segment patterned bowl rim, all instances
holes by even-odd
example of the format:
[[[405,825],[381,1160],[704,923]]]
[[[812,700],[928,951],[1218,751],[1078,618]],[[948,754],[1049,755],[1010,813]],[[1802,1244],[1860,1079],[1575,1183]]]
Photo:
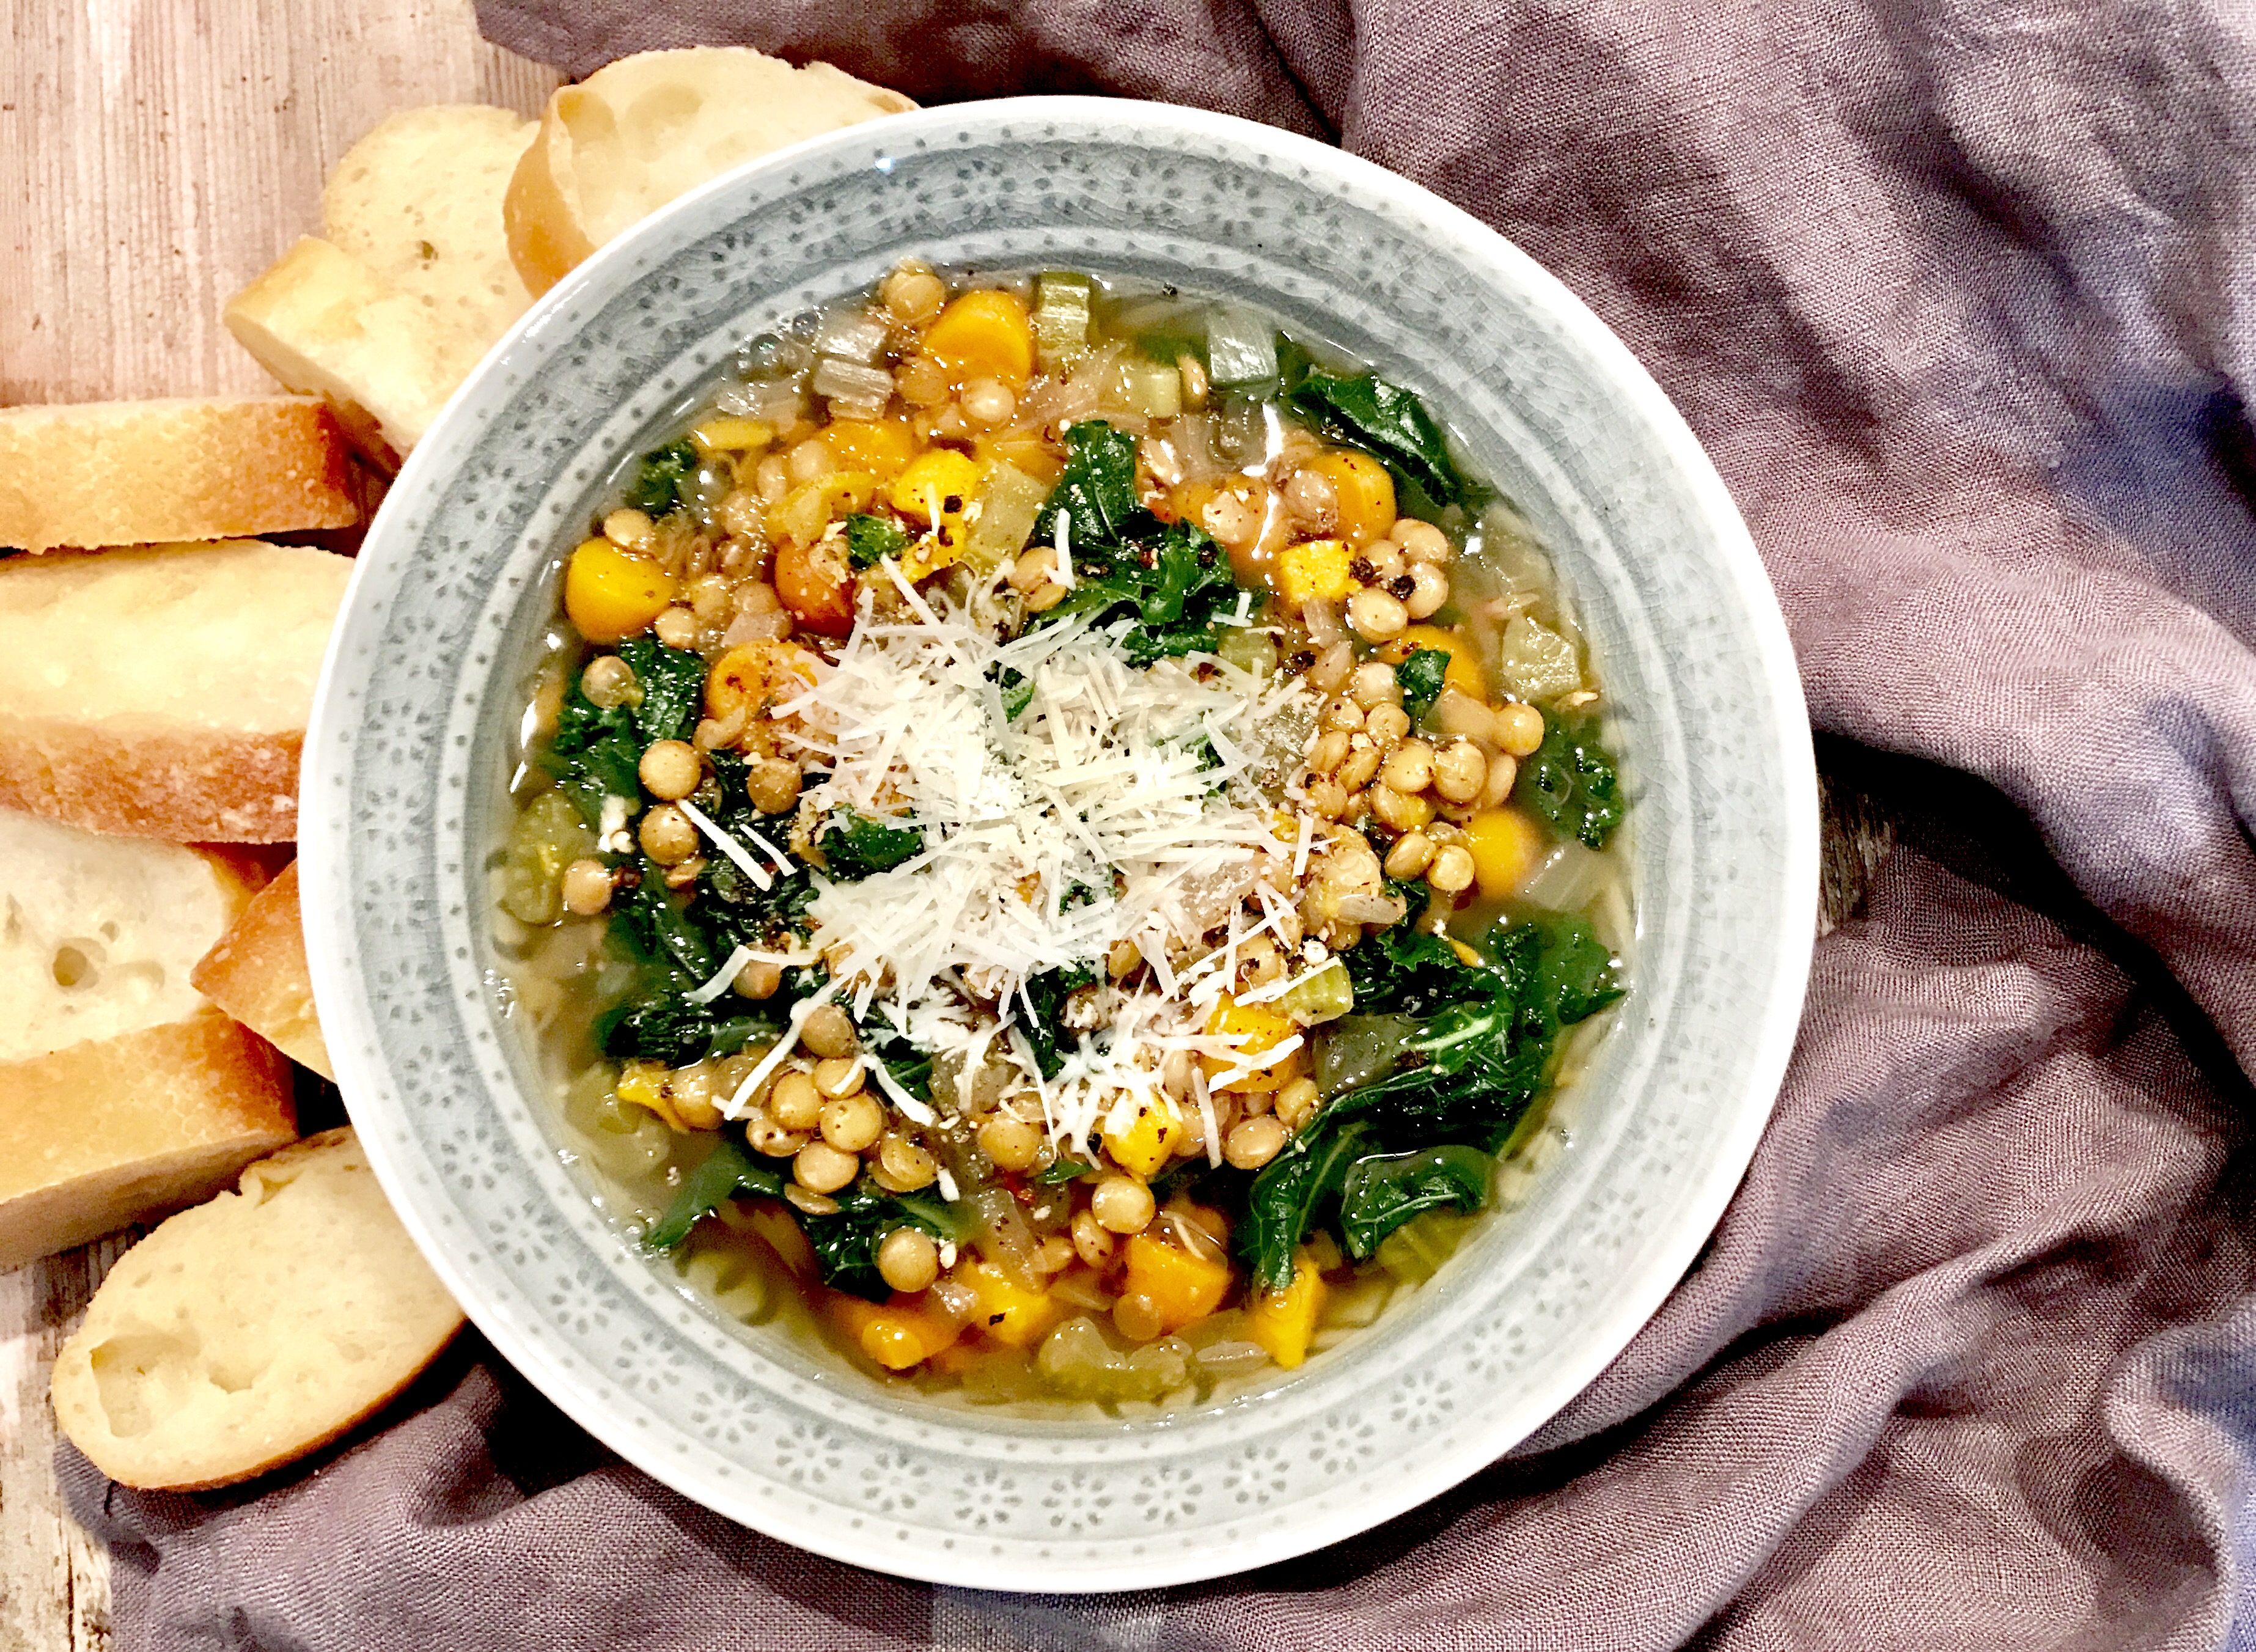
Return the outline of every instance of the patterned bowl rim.
[[[1774,897],[1783,914],[1754,1023],[1735,1029],[1747,1077],[1722,1126],[1706,1172],[1672,1215],[1660,1252],[1642,1262],[1634,1287],[1576,1332],[1579,1356],[1515,1405],[1501,1426],[1475,1412],[1450,1425],[1453,1452],[1373,1487],[1348,1506],[1284,1516],[1265,1529],[1204,1548],[1074,1565],[1015,1554],[1004,1561],[902,1549],[872,1521],[795,1518],[709,1476],[694,1456],[667,1455],[636,1425],[605,1408],[595,1380],[546,1333],[539,1304],[510,1301],[455,1252],[386,1133],[367,1126],[391,1102],[390,1077],[378,1052],[376,1007],[358,966],[348,847],[354,824],[346,808],[361,683],[349,642],[377,624],[366,590],[377,562],[414,549],[411,533],[386,533],[390,505],[372,526],[333,637],[309,721],[300,784],[304,924],[316,999],[345,1096],[376,1173],[421,1252],[492,1345],[577,1423],[627,1460],[685,1495],[739,1521],[833,1559],[937,1584],[1040,1592],[1088,1592],[1183,1584],[1282,1561],[1360,1534],[1447,1491],[1532,1434],[1605,1370],[1658,1310],[1712,1233],[1752,1160],[1794,1048],[1814,939],[1819,848],[1815,763],[1794,651],[1775,595],[1736,506],[1688,426],[1625,346],[1562,284],[1505,237],[1452,204],[1376,164],[1317,141],[1240,118],[1180,106],[1060,95],[969,102],[906,114],[823,135],[755,160],[687,193],[592,256],[533,305],[457,390],[397,477],[390,499],[414,497],[459,460],[490,418],[482,396],[529,339],[551,353],[557,316],[589,293],[649,279],[631,274],[639,250],[723,201],[806,163],[873,143],[984,130],[994,138],[1046,120],[1070,126],[1081,141],[1103,142],[1108,130],[1164,136],[1227,162],[1296,167],[1364,196],[1378,194],[1466,257],[1484,260],[1522,306],[1556,327],[1613,390],[1618,409],[1661,449],[1732,602],[1775,712],[1759,735],[1784,775]]]

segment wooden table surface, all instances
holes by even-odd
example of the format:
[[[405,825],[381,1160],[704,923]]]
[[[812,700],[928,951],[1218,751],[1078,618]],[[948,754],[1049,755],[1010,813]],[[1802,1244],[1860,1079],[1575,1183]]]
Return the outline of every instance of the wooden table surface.
[[[318,233],[321,184],[342,152],[387,113],[424,103],[480,101],[535,113],[556,82],[553,72],[483,44],[463,0],[11,0],[0,67],[0,405],[265,391],[274,386],[221,325],[221,305],[304,233]],[[0,1652],[72,1652],[110,1645],[108,1557],[64,1508],[54,1479],[55,1430],[46,1392],[53,1357],[128,1234],[0,1275]],[[1829,789],[1825,903],[1829,922],[1852,906],[1888,832],[1861,807]]]

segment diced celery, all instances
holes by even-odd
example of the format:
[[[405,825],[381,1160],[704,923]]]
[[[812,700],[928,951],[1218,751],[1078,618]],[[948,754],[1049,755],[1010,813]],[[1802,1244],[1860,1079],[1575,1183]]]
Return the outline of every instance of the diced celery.
[[[1336,957],[1317,970],[1300,979],[1274,1002],[1276,1009],[1289,1015],[1297,1025],[1306,1027],[1332,1021],[1346,1014],[1353,1006],[1353,988],[1348,971]]]
[[[542,925],[556,921],[562,914],[560,882],[563,870],[575,859],[595,853],[596,839],[564,792],[551,789],[532,800],[521,812],[512,828],[503,861],[501,905],[510,915],[527,924]]]
[[[1035,279],[1035,300],[1031,318],[1036,340],[1038,364],[1043,371],[1055,374],[1068,370],[1088,352],[1093,283],[1089,276],[1071,272],[1044,272]]]
[[[1210,382],[1217,385],[1248,384],[1276,378],[1279,370],[1275,328],[1267,320],[1253,311],[1238,306],[1216,306],[1210,314],[1208,334],[1208,371]]]
[[[966,545],[966,559],[979,569],[991,569],[1014,557],[1025,547],[1049,489],[1009,463],[999,460],[990,468],[977,496],[978,513]]]
[[[1216,656],[1224,662],[1258,676],[1268,676],[1277,669],[1279,652],[1274,637],[1266,630],[1249,625],[1229,628],[1216,649]]]
[[[1522,612],[1509,622],[1501,639],[1498,682],[1504,694],[1526,701],[1546,700],[1580,688],[1582,675],[1576,648],[1570,639]]]
[[[1181,382],[1179,370],[1172,362],[1162,364],[1132,357],[1121,363],[1122,398],[1131,410],[1149,418],[1174,418],[1181,411]]]

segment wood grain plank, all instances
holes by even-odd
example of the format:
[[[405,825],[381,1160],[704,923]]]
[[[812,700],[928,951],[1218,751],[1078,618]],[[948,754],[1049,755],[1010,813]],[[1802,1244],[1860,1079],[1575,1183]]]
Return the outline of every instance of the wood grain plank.
[[[81,1249],[0,1274],[0,1652],[105,1652],[110,1644],[109,1558],[98,1542],[79,1526],[64,1502],[53,1470],[59,1435],[46,1394],[55,1355],[77,1325],[95,1286],[115,1259],[140,1234],[137,1228]]]
[[[485,101],[533,113],[558,81],[553,72],[483,44],[467,0],[96,0],[61,8],[46,0],[5,0],[10,48],[0,56],[0,404],[258,391],[272,385],[220,324],[221,305],[302,233],[317,230],[321,180],[343,150],[387,113],[421,103]]]

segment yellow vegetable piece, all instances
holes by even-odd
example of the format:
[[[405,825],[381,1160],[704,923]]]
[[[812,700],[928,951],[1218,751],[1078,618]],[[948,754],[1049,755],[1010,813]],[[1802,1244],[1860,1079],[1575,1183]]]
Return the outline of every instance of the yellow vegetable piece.
[[[1349,571],[1353,554],[1343,540],[1334,539],[1307,541],[1287,547],[1277,559],[1277,584],[1286,604],[1295,608],[1310,600],[1337,602],[1347,598],[1354,586]]]
[[[917,441],[906,420],[835,420],[821,434],[841,470],[867,472],[882,482],[897,476],[916,454]]]
[[[994,378],[1015,392],[1024,389],[1034,364],[1034,343],[1030,319],[1024,303],[1012,293],[988,289],[966,293],[948,303],[923,336],[923,352],[947,370],[957,388],[978,378]]]
[[[1369,455],[1349,449],[1332,449],[1318,455],[1302,467],[1330,481],[1336,498],[1336,528],[1341,538],[1357,550],[1385,535],[1398,517],[1393,482],[1386,469]]]
[[[1173,1333],[1216,1311],[1228,1293],[1233,1274],[1226,1259],[1197,1255],[1146,1232],[1131,1237],[1126,1246],[1125,1293],[1141,1294],[1153,1302],[1165,1332]]]
[[[953,1277],[969,1287],[978,1298],[978,1308],[972,1323],[992,1338],[1009,1346],[1024,1349],[1034,1345],[1065,1316],[1065,1307],[1047,1295],[1023,1289],[991,1264],[979,1260],[956,1267]]]
[[[686,1126],[673,1105],[664,1082],[669,1070],[658,1063],[631,1060],[623,1071],[615,1092],[621,1102],[647,1110],[676,1132],[686,1130]]]
[[[1233,1057],[1202,1055],[1199,1060],[1211,1081],[1250,1061],[1258,1061],[1265,1053],[1299,1033],[1290,1015],[1272,1004],[1238,1005],[1227,992],[1221,997],[1207,1027],[1208,1033],[1237,1039]],[[1278,1090],[1300,1074],[1305,1044],[1297,1044],[1285,1055],[1215,1087],[1233,1094]]]
[[[952,1345],[961,1334],[959,1328],[924,1307],[917,1298],[897,1295],[885,1304],[873,1303],[842,1294],[830,1299],[830,1314],[866,1356],[890,1371],[908,1371]]]
[[[659,567],[624,552],[606,539],[592,539],[583,541],[572,554],[565,576],[565,604],[568,617],[588,640],[600,644],[617,642],[643,630],[671,604],[675,592],[674,582]]]
[[[1507,806],[1477,811],[1464,826],[1466,844],[1473,858],[1476,880],[1484,898],[1499,899],[1515,893],[1541,859],[1548,845],[1545,830],[1533,818],[1519,809]]]
[[[1157,1096],[1129,1106],[1124,1103],[1114,1111],[1131,1114],[1117,1131],[1108,1123],[1103,1135],[1105,1148],[1116,1163],[1147,1183],[1175,1156],[1176,1148],[1188,1133],[1189,1126],[1170,1099]]]
[[[987,468],[980,462],[954,449],[936,448],[922,453],[885,486],[885,498],[897,510],[932,532],[917,540],[902,557],[903,575],[913,582],[960,561],[968,550],[971,531],[966,520],[966,510],[978,495]]]
[[[1444,674],[1444,683],[1476,698],[1486,700],[1486,688],[1484,672],[1475,646],[1468,639],[1431,625],[1420,624],[1408,626],[1401,636],[1378,650],[1379,657],[1397,666],[1418,650],[1442,651],[1449,657]]]
[[[742,452],[764,448],[772,441],[774,434],[771,426],[758,420],[740,417],[720,417],[707,421],[692,431],[692,441],[702,455],[709,456],[716,452]]]
[[[1294,1277],[1283,1289],[1256,1294],[1245,1306],[1246,1336],[1266,1350],[1281,1368],[1296,1369],[1304,1360],[1329,1289],[1314,1256],[1304,1247],[1295,1252]]]

